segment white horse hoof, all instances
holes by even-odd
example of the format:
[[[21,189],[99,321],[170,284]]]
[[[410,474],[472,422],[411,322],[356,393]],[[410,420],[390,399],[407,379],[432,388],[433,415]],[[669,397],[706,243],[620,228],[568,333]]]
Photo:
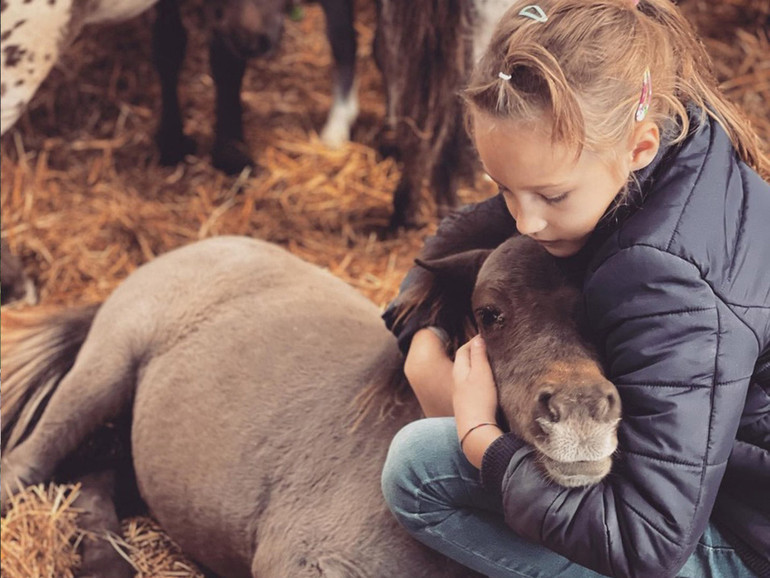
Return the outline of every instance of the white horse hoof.
[[[330,120],[323,129],[320,135],[320,139],[324,145],[332,149],[339,149],[350,140],[350,127],[341,123],[334,123]]]
[[[335,92],[334,100],[326,123],[320,135],[321,140],[327,147],[335,149],[342,147],[344,144],[350,141],[351,128],[357,117],[359,112],[359,106],[357,96],[357,89],[355,86],[346,98],[342,98]]]

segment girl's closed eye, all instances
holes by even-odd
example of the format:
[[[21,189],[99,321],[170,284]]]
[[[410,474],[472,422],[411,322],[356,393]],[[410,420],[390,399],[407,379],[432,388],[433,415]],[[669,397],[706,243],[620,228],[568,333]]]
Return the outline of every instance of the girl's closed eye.
[[[553,196],[540,195],[545,202],[549,204],[555,204],[559,203],[563,201],[569,196],[570,192],[569,191]],[[498,193],[508,197],[511,193],[509,189],[498,183],[497,185]]]
[[[543,196],[546,203],[551,204],[556,204],[565,200],[568,196],[570,192],[565,192],[555,196]]]

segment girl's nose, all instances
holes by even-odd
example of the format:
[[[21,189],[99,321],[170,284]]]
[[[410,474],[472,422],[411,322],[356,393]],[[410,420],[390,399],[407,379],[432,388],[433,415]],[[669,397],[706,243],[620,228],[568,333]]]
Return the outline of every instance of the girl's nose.
[[[529,236],[540,232],[546,228],[547,224],[545,220],[532,211],[519,210],[514,216],[516,223],[517,230],[523,235],[527,235]]]
[[[515,197],[512,195],[506,195],[505,202],[507,207],[511,215],[516,222],[517,230],[524,235],[530,235],[535,234],[545,229],[547,225],[547,221],[540,215],[541,209],[536,201],[525,196],[519,195]]]

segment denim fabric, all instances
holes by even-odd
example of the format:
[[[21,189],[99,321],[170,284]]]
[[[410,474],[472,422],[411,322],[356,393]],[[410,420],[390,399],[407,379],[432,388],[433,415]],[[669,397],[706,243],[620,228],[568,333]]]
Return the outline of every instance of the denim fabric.
[[[382,489],[387,504],[400,523],[418,540],[462,564],[490,577],[591,578],[601,575],[566,559],[543,546],[520,538],[504,523],[501,498],[485,490],[481,484],[478,470],[467,461],[459,446],[454,418],[430,418],[411,423],[401,430],[394,438],[383,470]],[[710,524],[691,557],[676,576],[683,578],[750,578],[754,577],[714,526]]]

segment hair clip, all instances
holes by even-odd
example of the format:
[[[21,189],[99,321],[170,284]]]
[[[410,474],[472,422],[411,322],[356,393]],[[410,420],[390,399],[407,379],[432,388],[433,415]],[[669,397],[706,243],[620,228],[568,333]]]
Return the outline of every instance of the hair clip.
[[[511,80],[512,76],[501,71],[501,72],[498,73],[498,77],[503,80],[507,81]]]
[[[643,77],[642,91],[636,111],[635,116],[635,120],[640,123],[646,116],[648,112],[651,100],[652,90],[651,74],[648,66],[645,70]]]
[[[543,10],[539,5],[527,5],[519,11],[519,15],[542,23],[547,21],[548,17]]]

